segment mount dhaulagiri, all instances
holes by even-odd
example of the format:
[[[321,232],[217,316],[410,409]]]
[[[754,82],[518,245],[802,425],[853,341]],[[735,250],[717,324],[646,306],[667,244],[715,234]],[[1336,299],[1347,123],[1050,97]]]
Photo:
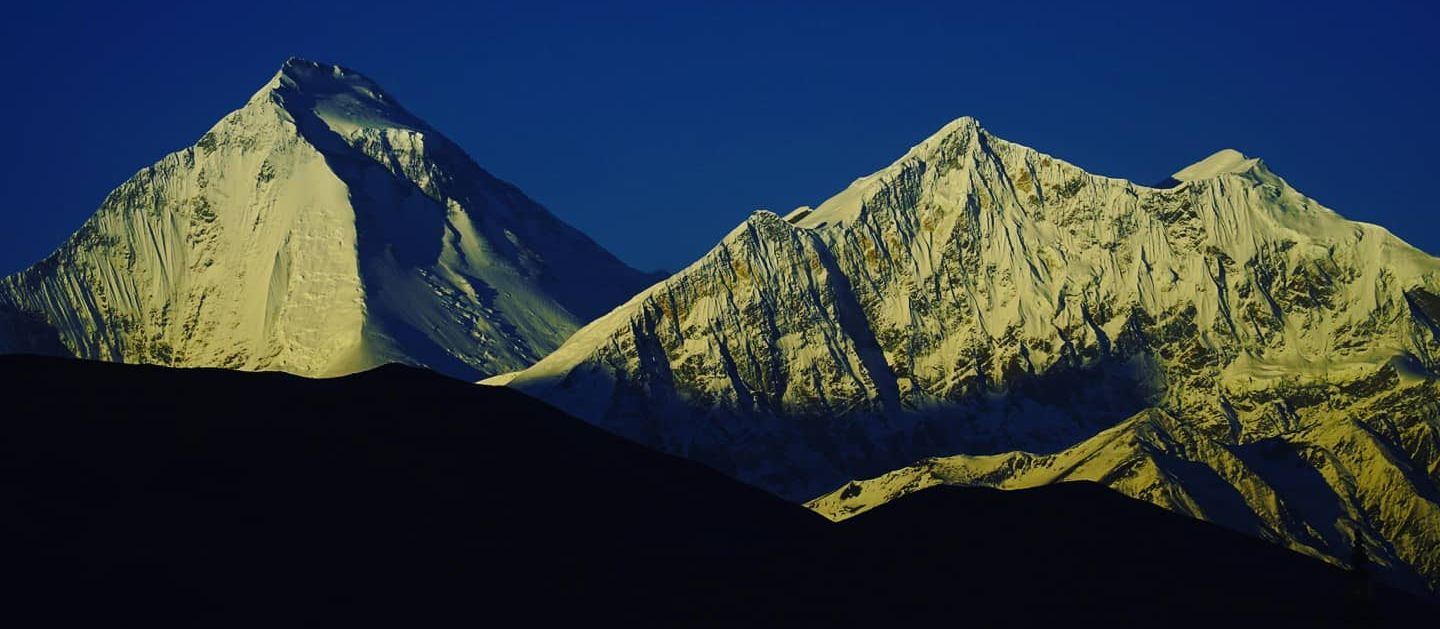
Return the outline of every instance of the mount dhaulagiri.
[[[166,156],[111,192],[98,211],[58,250],[31,268],[0,281],[0,305],[49,324],[71,354],[84,358],[165,365],[280,370],[307,375],[344,374],[387,362],[405,362],[472,379],[528,366],[556,347],[580,325],[608,311],[655,279],[633,270],[510,185],[482,170],[455,144],[409,112],[370,79],[342,67],[292,59],[241,108],[224,117],[193,146]]]
[[[1155,188],[1093,174],[1055,158],[995,137],[964,117],[829,200],[782,216],[758,211],[697,262],[577,332],[561,348],[527,370],[494,378],[622,435],[707,464],[838,519],[938,483],[1018,489],[1083,478],[1180,513],[1220,523],[1341,565],[1362,549],[1397,583],[1419,590],[1440,586],[1440,330],[1440,263],[1377,226],[1349,221],[1296,191],[1258,159],[1223,150]]]
[[[457,381],[397,364],[340,378],[311,380],[286,374],[129,365],[0,355],[0,378],[17,389],[0,421],[0,490],[10,507],[0,524],[0,574],[6,575],[7,613],[29,627],[94,625],[206,627],[425,626],[600,624],[627,626],[880,626],[967,621],[993,627],[1066,625],[1211,627],[1226,623],[1308,626],[1421,626],[1437,614],[1435,603],[1379,585],[1367,571],[1345,571],[1208,523],[1179,516],[1088,483],[1071,483],[1008,493],[985,488],[934,487],[839,523],[686,460],[633,444],[514,391]]]

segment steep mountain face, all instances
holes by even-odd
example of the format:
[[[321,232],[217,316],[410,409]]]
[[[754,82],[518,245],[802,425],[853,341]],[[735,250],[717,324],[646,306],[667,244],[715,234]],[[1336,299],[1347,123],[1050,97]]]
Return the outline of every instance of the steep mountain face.
[[[1019,487],[1084,477],[1172,509],[1249,531],[1336,562],[1350,557],[1356,539],[1400,580],[1440,584],[1440,418],[1434,370],[1440,367],[1440,263],[1375,226],[1348,221],[1294,190],[1257,160],[1226,150],[1179,172],[1161,188],[1089,174],[1068,163],[992,136],[964,117],[821,205],[782,216],[759,211],[698,262],[583,329],[556,352],[524,372],[497,378],[619,433],[694,458],[797,501],[826,495],[812,505],[833,517],[857,512],[922,486],[945,483]]]
[[[288,371],[308,375],[336,375],[391,361],[420,364],[469,379],[529,366],[558,345],[581,324],[605,312],[650,282],[508,184],[483,171],[460,148],[407,111],[370,79],[340,67],[293,59],[242,108],[226,116],[196,143],[141,171],[109,195],[98,212],[56,252],[32,268],[0,281],[0,303],[46,319],[76,356],[114,361]]]

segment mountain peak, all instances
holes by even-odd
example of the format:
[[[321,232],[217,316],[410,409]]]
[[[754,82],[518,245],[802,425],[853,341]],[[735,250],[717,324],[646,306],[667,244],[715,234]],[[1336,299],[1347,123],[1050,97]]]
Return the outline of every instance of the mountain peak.
[[[1187,182],[1213,178],[1225,174],[1238,174],[1250,171],[1261,164],[1261,159],[1249,157],[1237,150],[1227,148],[1219,151],[1198,162],[1184,168],[1172,175],[1171,179],[1177,182]]]
[[[330,64],[293,56],[286,59],[268,82],[256,93],[255,99],[276,90],[288,87],[307,92],[332,92],[348,84],[361,84],[379,93],[378,85],[360,73],[336,64]]]
[[[769,224],[779,220],[784,220],[778,214],[768,209],[760,208],[753,211],[746,219],[746,223],[753,223],[758,225]]]
[[[944,136],[963,131],[968,132],[977,132],[983,130],[979,120],[972,116],[966,115],[955,119],[943,126],[937,131],[936,136]]]
[[[329,68],[344,71],[345,69],[335,64],[329,64],[312,60],[297,56],[290,56],[282,63],[281,70],[283,72],[290,69],[307,67],[314,68]]]
[[[304,110],[314,111],[332,130],[346,134],[356,129],[376,128],[425,129],[425,124],[407,111],[376,82],[361,73],[343,66],[290,56],[281,66],[278,73],[250,99],[251,103],[273,101],[294,114]]]
[[[733,229],[720,241],[729,242],[739,238],[744,234],[756,229],[765,230],[780,228],[787,228],[791,226],[791,222],[785,218],[768,209],[761,208],[755,210],[742,222]]]
[[[291,57],[251,100],[219,121],[192,147],[171,154],[123,184],[69,242],[43,263],[0,281],[0,304],[29,317],[14,324],[0,311],[0,337],[42,338],[27,325],[30,318],[52,326],[68,349],[84,358],[177,365],[278,370],[308,375],[335,375],[393,361],[427,366],[466,379],[527,366],[556,347],[582,323],[612,308],[653,280],[628,267],[515,188],[486,172],[442,133],[410,113],[365,75],[337,65]],[[185,319],[157,313],[187,312]]]
[[[973,136],[978,135],[984,131],[977,119],[967,115],[952,120],[914,147],[906,156],[925,152],[944,143],[947,139],[957,136]]]
[[[849,222],[859,216],[863,199],[872,188],[883,184],[916,160],[926,162],[947,160],[946,154],[952,153],[958,148],[973,146],[982,135],[989,137],[976,118],[967,115],[952,120],[914,146],[885,168],[857,179],[845,190],[823,203],[813,208],[803,208],[786,215],[784,219],[796,225],[808,228],[819,227],[827,224]]]
[[[365,87],[376,91],[379,95],[384,96],[375,82],[358,72],[339,65],[319,62],[297,57],[290,57],[282,65],[276,75],[276,79],[307,91],[328,91],[353,87]]]

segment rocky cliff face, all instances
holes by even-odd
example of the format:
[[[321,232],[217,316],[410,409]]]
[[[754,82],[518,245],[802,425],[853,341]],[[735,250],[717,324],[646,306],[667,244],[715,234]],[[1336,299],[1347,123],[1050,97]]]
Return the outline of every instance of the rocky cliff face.
[[[28,270],[0,281],[0,302],[49,321],[76,356],[115,361],[289,371],[306,375],[336,375],[391,361],[421,364],[468,379],[525,367],[559,345],[576,328],[643,288],[649,281],[508,184],[483,171],[461,149],[406,110],[368,78],[344,68],[293,59],[242,108],[226,116],[196,143],[141,171],[109,195],[98,212],[56,252]]]
[[[498,378],[612,430],[691,457],[799,501],[828,493],[812,506],[838,518],[925,485],[944,482],[1010,487],[1087,477],[1164,506],[1250,531],[1341,562],[1357,540],[1411,581],[1440,582],[1440,489],[1440,409],[1436,409],[1434,370],[1440,367],[1440,263],[1378,227],[1349,221],[1294,190],[1257,160],[1226,150],[1177,173],[1163,188],[1103,177],[995,137],[964,117],[821,205],[782,216],[758,212],[698,262],[579,332],[556,352],[526,371]]]

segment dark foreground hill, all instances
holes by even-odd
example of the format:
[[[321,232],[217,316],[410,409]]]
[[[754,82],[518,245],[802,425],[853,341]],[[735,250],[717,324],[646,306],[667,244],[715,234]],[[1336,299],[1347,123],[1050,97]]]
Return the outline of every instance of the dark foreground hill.
[[[11,626],[70,626],[85,620],[120,626],[404,626],[549,624],[566,621],[605,625],[894,626],[913,621],[978,626],[1077,624],[1204,626],[1222,622],[1303,626],[1405,626],[1438,613],[1429,603],[1277,547],[1080,483],[1016,492],[948,488],[924,491],[839,525],[697,465],[628,443],[510,390],[474,386],[410,368],[388,367],[335,380],[308,380],[286,375],[169,369],[11,356],[0,358],[7,403],[0,415],[0,560]]]

